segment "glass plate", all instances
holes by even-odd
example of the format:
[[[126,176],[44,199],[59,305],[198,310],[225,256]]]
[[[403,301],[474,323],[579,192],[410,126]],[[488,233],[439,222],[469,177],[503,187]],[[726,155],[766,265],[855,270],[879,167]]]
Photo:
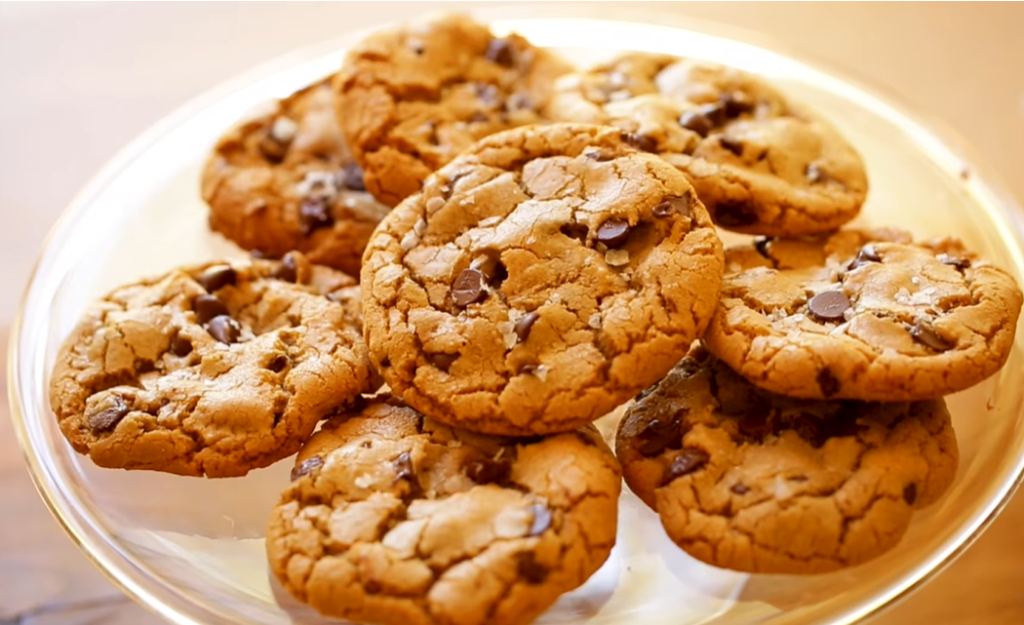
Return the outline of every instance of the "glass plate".
[[[73,452],[60,433],[47,401],[48,376],[56,351],[88,302],[124,281],[164,272],[175,265],[220,257],[243,257],[241,250],[209,231],[198,190],[201,164],[219,134],[261,101],[284,95],[338,69],[345,47],[366,34],[361,32],[292,55],[214,90],[151,129],[115,158],[74,201],[51,233],[27,292],[11,344],[9,367],[12,413],[33,479],[47,504],[75,542],[126,593],[175,623],[312,623],[326,621],[289,598],[272,580],[265,562],[263,536],[268,512],[288,480],[289,461],[239,479],[204,480],[155,473],[102,470]],[[812,577],[745,575],[711,568],[688,557],[667,540],[656,517],[627,491],[622,498],[618,544],[607,564],[583,587],[563,597],[539,622],[553,624],[848,623],[868,615],[918,585],[966,547],[991,520],[1015,488],[1024,464],[1024,416],[1020,375],[1024,346],[1019,338],[1005,370],[985,383],[948,399],[962,454],[956,483],[939,503],[916,515],[902,543],[889,554],[850,570]],[[678,17],[647,23],[580,16],[597,9],[575,8],[576,17],[551,17],[551,10],[536,6],[478,13],[500,33],[516,30],[540,46],[554,46],[576,62],[589,65],[624,49],[663,52],[732,64],[770,78],[787,94],[812,106],[831,119],[866,158],[872,189],[858,224],[904,226],[922,237],[955,234],[1018,278],[1023,276],[1020,209],[934,135],[896,108],[863,89],[770,50],[709,34],[709,28],[683,29],[671,25]]]

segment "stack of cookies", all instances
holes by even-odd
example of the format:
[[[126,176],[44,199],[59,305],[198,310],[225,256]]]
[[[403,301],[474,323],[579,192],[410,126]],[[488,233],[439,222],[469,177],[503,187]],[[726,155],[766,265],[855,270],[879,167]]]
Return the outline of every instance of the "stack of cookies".
[[[897,544],[915,511],[937,500],[956,476],[958,448],[943,398],[995,374],[1009,355],[1023,296],[1012,278],[949,239],[916,243],[902,231],[843,229],[864,203],[868,186],[860,157],[830,125],[739,70],[660,55],[631,54],[583,72],[518,36],[497,37],[466,17],[450,16],[376,33],[350,51],[339,73],[278,103],[271,112],[232,129],[218,143],[202,177],[212,228],[253,253],[253,260],[189,267],[115,290],[88,311],[58,356],[50,399],[68,441],[102,466],[220,477],[239,476],[298,452],[291,479],[270,519],[266,543],[270,569],[287,591],[324,614],[377,624],[526,624],[600,568],[614,544],[622,477],[686,553],[716,566],[761,573],[818,573],[864,562]],[[611,451],[592,423],[626,405]],[[761,237],[723,251],[718,228]]]

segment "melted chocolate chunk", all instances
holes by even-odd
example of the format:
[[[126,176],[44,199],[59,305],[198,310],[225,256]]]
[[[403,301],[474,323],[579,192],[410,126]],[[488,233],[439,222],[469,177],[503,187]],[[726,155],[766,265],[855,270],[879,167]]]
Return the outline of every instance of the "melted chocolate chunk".
[[[720,225],[727,228],[733,228],[749,226],[757,222],[756,209],[749,203],[745,201],[729,201],[716,205],[714,212],[714,219]]]
[[[714,127],[714,124],[708,116],[696,110],[685,111],[680,117],[679,122],[680,126],[696,133],[702,137],[706,137]]]
[[[316,230],[332,226],[333,220],[325,200],[318,198],[310,198],[303,201],[299,210],[299,226],[302,233],[307,236]]]
[[[664,200],[652,208],[652,214],[656,217],[662,218],[676,214],[687,217],[691,217],[691,199],[687,197],[670,196],[665,198]]]
[[[123,399],[118,396],[113,396],[114,405],[98,412],[91,414],[86,417],[87,424],[92,431],[97,433],[111,430],[130,412],[129,408]]]
[[[226,286],[235,284],[237,280],[237,272],[230,266],[225,265],[209,268],[199,277],[198,281],[206,291],[211,293]]]
[[[298,269],[294,253],[288,252],[282,259],[280,264],[273,274],[275,278],[294,283],[298,280]]]
[[[749,492],[750,488],[745,485],[741,483],[736,483],[729,489],[734,493],[738,495],[743,495]]]
[[[736,91],[723,94],[720,98],[720,102],[724,105],[725,115],[730,118],[736,118],[743,114],[753,111],[755,107],[754,101],[745,93],[741,91]]]
[[[318,456],[312,456],[294,467],[291,471],[290,477],[291,481],[295,481],[309,474],[323,466],[324,462],[322,458]]]
[[[288,365],[290,361],[287,355],[280,353],[274,356],[265,367],[272,372],[278,373],[284,370]]]
[[[911,506],[915,503],[917,496],[917,487],[915,483],[912,483],[905,487],[903,493],[903,497],[906,503]]]
[[[841,384],[828,367],[823,367],[816,377],[816,381],[824,397],[829,398],[839,392]]]
[[[206,324],[215,317],[230,314],[227,308],[216,296],[210,295],[201,295],[194,300],[193,305],[193,309],[196,315],[197,322],[200,324]]]
[[[541,584],[546,580],[550,572],[548,568],[537,561],[535,555],[531,552],[520,552],[516,557],[517,576],[529,584]]]
[[[179,332],[171,339],[170,346],[170,350],[175,356],[182,357],[189,355],[193,350],[193,346],[190,340],[183,336]]]
[[[919,318],[909,331],[911,335],[915,340],[929,348],[941,352],[948,351],[956,345],[940,337],[929,320]]]
[[[599,227],[596,236],[597,241],[604,244],[610,248],[615,248],[625,243],[628,238],[631,229],[629,223],[625,220],[617,218],[612,218],[602,223]]]
[[[458,358],[459,354],[437,353],[428,353],[426,356],[427,360],[435,367],[443,371],[448,372],[450,368]]]
[[[845,312],[851,308],[852,304],[847,296],[840,291],[831,290],[821,292],[812,297],[808,303],[808,308],[811,313],[820,320],[829,321],[843,320]]]
[[[392,466],[395,473],[394,483],[396,483],[402,480],[410,479],[414,478],[414,472],[411,457],[408,452],[402,452],[392,462]]]
[[[463,307],[482,301],[487,295],[485,288],[484,290],[485,278],[484,273],[477,269],[470,268],[462,271],[453,283],[451,290],[452,301],[456,306]]]
[[[645,457],[651,457],[659,455],[669,448],[677,450],[682,448],[681,416],[677,414],[670,419],[651,419],[637,435],[638,441],[637,450]]]
[[[740,141],[723,135],[719,137],[719,142],[722,147],[738,157],[742,157],[744,150],[744,144]]]
[[[218,315],[209,321],[206,325],[206,329],[213,338],[222,343],[227,344],[232,344],[238,341],[240,337],[242,329],[239,322],[227,315]]]
[[[874,263],[881,262],[881,258],[873,244],[867,244],[862,246],[857,255],[847,266],[847,270],[853,271],[863,265]]]
[[[508,40],[497,38],[491,41],[485,54],[486,58],[496,63],[505,67],[509,67],[513,65],[514,61],[514,49]]]
[[[354,163],[346,163],[338,172],[337,176],[338,186],[347,188],[354,191],[366,191],[364,179],[364,172],[358,164]]]
[[[627,133],[622,137],[626,143],[644,152],[656,152],[657,148],[657,140],[647,135],[635,133]]]
[[[533,326],[539,318],[539,313],[535,311],[532,311],[516,322],[513,329],[518,338],[518,342],[525,342],[527,341]]]
[[[704,450],[697,448],[684,448],[673,460],[667,469],[664,482],[665,485],[677,479],[693,472],[701,468],[709,461],[710,457]]]
[[[969,258],[961,257],[952,257],[945,254],[941,254],[936,257],[941,263],[952,266],[961,271],[965,270],[971,266],[971,262]]]
[[[511,462],[500,460],[494,460],[486,458],[475,461],[469,463],[466,468],[466,474],[470,479],[479,484],[501,484],[508,480],[511,473],[512,466]]]
[[[773,260],[769,252],[769,246],[775,240],[770,237],[759,237],[754,242],[755,248],[760,255],[770,260]]]

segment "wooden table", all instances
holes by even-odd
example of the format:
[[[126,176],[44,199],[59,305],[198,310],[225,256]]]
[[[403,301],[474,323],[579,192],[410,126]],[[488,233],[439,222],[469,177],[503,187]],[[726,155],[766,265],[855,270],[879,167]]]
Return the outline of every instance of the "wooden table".
[[[425,6],[316,4],[138,5],[22,5],[0,4],[0,74],[4,87],[0,107],[0,338],[4,345],[23,285],[47,229],[78,188],[123,144],[184,101],[236,73],[309,42],[327,39],[341,31],[423,11]],[[839,69],[864,77],[918,109],[934,114],[934,123],[954,128],[1008,179],[1013,194],[1024,199],[1024,41],[1018,34],[1024,19],[1024,5],[865,5],[678,3],[657,7],[764,33]],[[59,529],[37,496],[22,463],[5,406],[0,406],[0,625],[91,623],[145,625],[161,621],[125,598],[98,573]],[[1016,498],[975,546],[923,590],[874,621],[880,624],[1024,623],[1024,595],[1019,582],[1024,571],[1024,496]],[[646,3],[631,3],[639,12]]]

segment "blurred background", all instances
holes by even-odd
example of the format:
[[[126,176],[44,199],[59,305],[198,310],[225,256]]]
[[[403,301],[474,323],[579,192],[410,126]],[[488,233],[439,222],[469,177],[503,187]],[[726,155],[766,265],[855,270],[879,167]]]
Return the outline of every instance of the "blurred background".
[[[128,141],[190,99],[238,73],[307,44],[328,40],[347,30],[367,27],[436,8],[472,8],[469,4],[430,2],[405,5],[390,3],[244,3],[214,4],[0,3],[0,311],[0,342],[4,348],[20,295],[47,231],[77,191]],[[835,69],[903,102],[957,144],[969,146],[968,158],[981,160],[1000,176],[1017,201],[1024,204],[1024,37],[1024,4],[945,4],[679,3],[630,3],[629,8],[667,12],[729,26],[735,38],[781,44],[782,50]],[[0,406],[0,625],[84,624],[147,625],[161,621],[125,598],[97,572],[60,529],[37,496],[21,461],[5,404]],[[1019,496],[966,554],[919,592],[871,622],[879,624],[1024,623],[1024,595],[1019,582],[1024,571],[1024,496]]]

